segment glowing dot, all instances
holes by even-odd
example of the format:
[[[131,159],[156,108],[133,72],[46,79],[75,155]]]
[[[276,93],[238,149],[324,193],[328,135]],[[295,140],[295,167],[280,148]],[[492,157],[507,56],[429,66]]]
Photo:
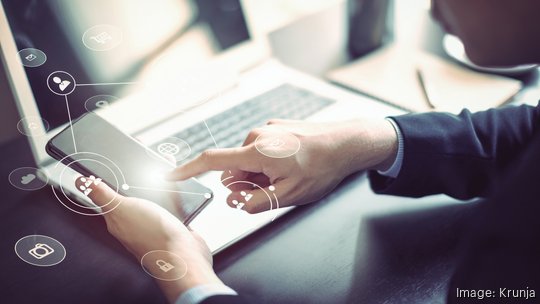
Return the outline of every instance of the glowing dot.
[[[275,186],[271,185],[271,187],[270,185],[268,189],[271,191],[275,191]]]
[[[82,182],[86,182],[86,178],[83,177],[79,180]]]
[[[81,185],[79,188],[81,190],[86,190],[86,188],[85,187]]]
[[[122,187],[123,190],[129,190],[129,188],[130,188],[128,184],[123,184]]]
[[[213,196],[209,193],[205,193],[204,196],[206,199],[209,199]]]

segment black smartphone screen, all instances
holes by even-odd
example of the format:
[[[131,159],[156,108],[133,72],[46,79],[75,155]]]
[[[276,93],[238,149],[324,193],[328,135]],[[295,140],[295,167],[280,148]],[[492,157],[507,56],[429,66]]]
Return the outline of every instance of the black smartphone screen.
[[[212,198],[212,191],[194,179],[190,179],[182,182],[169,182],[164,179],[164,174],[174,169],[173,165],[163,158],[94,113],[88,113],[80,118],[49,141],[47,147],[47,152],[53,157],[73,169],[84,175],[91,175],[100,178],[112,188],[122,195],[142,198],[155,202],[172,213],[186,224],[192,220]]]

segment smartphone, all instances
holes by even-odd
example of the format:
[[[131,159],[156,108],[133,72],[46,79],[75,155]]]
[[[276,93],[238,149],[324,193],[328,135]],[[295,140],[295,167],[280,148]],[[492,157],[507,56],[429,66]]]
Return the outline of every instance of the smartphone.
[[[206,207],[213,197],[212,191],[193,178],[185,181],[177,182],[166,181],[163,175],[175,168],[167,159],[146,147],[95,113],[89,112],[81,117],[47,142],[46,149],[48,154],[65,165],[86,176],[93,176],[100,179],[120,194],[126,196],[142,198],[153,202],[165,208],[187,225]]]

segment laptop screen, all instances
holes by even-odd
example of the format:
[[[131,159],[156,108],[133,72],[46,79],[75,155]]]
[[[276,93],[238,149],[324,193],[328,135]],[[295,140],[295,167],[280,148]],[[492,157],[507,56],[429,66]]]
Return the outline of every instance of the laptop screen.
[[[239,0],[163,0],[153,1],[131,0],[38,0],[1,0],[19,52],[20,60],[23,64],[42,118],[46,121],[51,129],[67,122],[66,103],[69,95],[70,114],[73,119],[88,111],[104,107],[140,88],[142,75],[165,54],[172,53],[174,57],[163,61],[170,68],[181,70],[207,61],[220,52],[249,39],[249,34]]]

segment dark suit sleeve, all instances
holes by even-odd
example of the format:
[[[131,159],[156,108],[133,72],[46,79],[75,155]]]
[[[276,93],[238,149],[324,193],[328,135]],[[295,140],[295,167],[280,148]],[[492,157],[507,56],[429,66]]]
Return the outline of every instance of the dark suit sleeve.
[[[430,113],[414,114],[392,117],[399,127],[403,136],[404,152],[402,166],[399,174],[395,179],[382,176],[375,172],[369,172],[372,187],[376,193],[415,197],[444,193],[457,199],[467,199],[485,196],[492,185],[495,175],[502,171],[521,153],[531,140],[533,134],[540,124],[540,105],[535,107],[524,105],[520,106],[511,106],[474,113],[464,110],[458,115],[443,113]]]
[[[206,299],[199,304],[242,304],[253,303],[249,301],[244,297],[240,295],[220,295],[216,296],[213,296]]]
[[[479,303],[538,303],[538,293],[540,289],[540,240],[540,223],[538,219],[540,212],[540,131],[524,153],[512,164],[510,169],[497,181],[492,194],[487,201],[477,204],[474,216],[466,227],[467,233],[464,239],[460,262],[451,281],[448,296],[448,303],[454,304]],[[495,290],[495,297],[481,300],[459,296],[458,288],[462,290]],[[515,295],[508,296],[510,288],[516,290]],[[536,297],[528,298],[534,292]]]

